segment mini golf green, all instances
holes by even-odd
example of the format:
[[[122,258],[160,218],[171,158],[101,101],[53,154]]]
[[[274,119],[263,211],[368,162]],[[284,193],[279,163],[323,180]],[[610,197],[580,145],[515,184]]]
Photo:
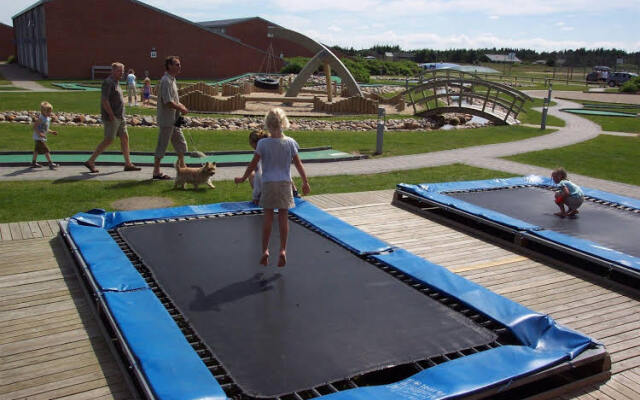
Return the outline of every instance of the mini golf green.
[[[200,158],[185,156],[185,164],[190,165],[200,165],[206,162],[215,162],[219,166],[234,166],[247,165],[253,156],[253,151],[237,151],[235,152],[214,152],[206,153],[206,157]],[[365,158],[367,156],[354,155],[340,151],[334,150],[329,147],[319,147],[315,148],[300,149],[299,154],[302,162],[324,162],[353,160]],[[58,151],[52,150],[51,155],[53,161],[63,165],[82,165],[90,156],[91,152],[69,151]],[[31,164],[33,152],[19,151],[12,152],[0,152],[0,166],[22,166]],[[124,165],[124,160],[121,152],[104,152],[96,159],[96,165]],[[153,153],[131,152],[131,159],[134,164],[145,166],[153,165],[154,159]],[[161,166],[173,166],[177,160],[176,153],[169,153],[162,159]],[[38,155],[38,161],[45,161],[44,155]]]
[[[597,110],[585,109],[580,109],[569,108],[565,109],[561,109],[560,111],[563,111],[576,114],[593,115],[603,116],[626,117],[636,117],[639,115],[635,113],[620,112],[618,111]]]

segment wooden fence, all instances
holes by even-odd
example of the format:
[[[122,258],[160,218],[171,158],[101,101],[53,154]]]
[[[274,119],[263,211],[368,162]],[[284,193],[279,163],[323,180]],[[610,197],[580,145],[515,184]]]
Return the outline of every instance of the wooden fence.
[[[378,102],[358,96],[354,96],[336,102],[328,103],[317,97],[314,97],[313,106],[313,111],[332,113],[346,113],[369,114],[377,114],[378,110]]]
[[[217,112],[226,112],[244,109],[246,106],[246,99],[241,93],[223,100],[203,93],[197,90],[180,97],[180,102],[186,106],[190,110],[194,111]]]

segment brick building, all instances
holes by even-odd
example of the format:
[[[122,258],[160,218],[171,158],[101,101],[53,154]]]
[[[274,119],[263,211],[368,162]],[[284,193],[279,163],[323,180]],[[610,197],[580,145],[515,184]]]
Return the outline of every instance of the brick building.
[[[14,28],[2,23],[0,23],[0,61],[6,60],[11,55],[15,55]]]
[[[138,76],[142,76],[145,69],[154,78],[159,78],[164,72],[163,60],[167,55],[181,55],[183,68],[180,78],[224,78],[247,72],[259,72],[267,57],[268,41],[266,27],[271,23],[259,18],[251,18],[236,24],[230,24],[227,28],[235,37],[223,31],[189,21],[136,0],[42,0],[13,17],[18,63],[51,78],[66,79],[91,78],[92,66],[107,66],[116,60],[124,63],[126,67],[135,69]],[[280,43],[276,48],[288,55],[302,50],[294,43]],[[280,68],[283,62],[276,60]]]

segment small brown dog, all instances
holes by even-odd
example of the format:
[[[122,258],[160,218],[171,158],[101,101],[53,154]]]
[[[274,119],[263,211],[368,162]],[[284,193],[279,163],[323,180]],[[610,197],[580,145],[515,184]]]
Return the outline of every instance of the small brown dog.
[[[177,164],[175,165],[177,174],[175,180],[174,188],[179,188],[184,189],[185,182],[193,185],[196,190],[200,184],[206,184],[211,188],[216,188],[211,182],[211,178],[215,173],[216,167],[215,163],[208,162],[199,168],[192,168],[188,167],[180,168]]]

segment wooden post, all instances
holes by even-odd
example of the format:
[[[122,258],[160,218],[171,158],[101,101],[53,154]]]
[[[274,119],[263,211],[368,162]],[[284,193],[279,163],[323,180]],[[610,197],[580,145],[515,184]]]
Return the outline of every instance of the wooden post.
[[[325,76],[326,80],[326,84],[327,98],[329,103],[331,103],[333,98],[332,94],[331,77],[331,67],[329,63],[325,61],[324,66]]]

